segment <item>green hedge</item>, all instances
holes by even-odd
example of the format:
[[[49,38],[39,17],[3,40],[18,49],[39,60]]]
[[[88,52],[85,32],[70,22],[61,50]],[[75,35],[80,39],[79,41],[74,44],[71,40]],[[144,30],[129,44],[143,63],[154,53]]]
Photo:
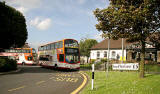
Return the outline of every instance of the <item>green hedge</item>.
[[[160,65],[156,64],[146,64],[145,67],[145,71],[148,72],[159,72],[160,74]]]
[[[0,57],[0,72],[4,72],[14,70],[18,69],[17,68],[17,62],[16,61],[12,59],[8,59],[7,57]]]

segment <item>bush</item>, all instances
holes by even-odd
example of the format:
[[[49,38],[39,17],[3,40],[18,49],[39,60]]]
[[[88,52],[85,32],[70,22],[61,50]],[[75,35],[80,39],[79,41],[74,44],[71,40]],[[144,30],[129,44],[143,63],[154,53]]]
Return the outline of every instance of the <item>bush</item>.
[[[96,60],[97,59],[91,59],[91,63],[94,63]]]
[[[17,68],[17,62],[15,60],[6,58],[7,57],[0,57],[0,71],[3,72],[14,70],[18,69]]]
[[[101,62],[105,63],[106,61],[107,63],[107,58],[103,58],[102,60],[101,58]]]
[[[156,64],[151,65],[153,64],[146,64],[145,67],[145,71],[148,72],[160,72],[160,66]]]

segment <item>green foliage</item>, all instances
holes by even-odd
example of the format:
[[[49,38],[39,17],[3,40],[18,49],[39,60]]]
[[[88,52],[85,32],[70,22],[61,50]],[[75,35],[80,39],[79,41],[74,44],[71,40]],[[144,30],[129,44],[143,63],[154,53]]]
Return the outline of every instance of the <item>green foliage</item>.
[[[91,59],[91,63],[94,63],[96,60],[97,59]]]
[[[17,68],[17,62],[15,60],[9,59],[5,57],[0,57],[0,71],[3,72],[9,71],[12,70],[16,70]]]
[[[160,73],[160,65],[156,64],[148,64],[150,65],[146,64],[145,67],[145,71],[149,73]]]
[[[101,10],[97,8],[94,12],[94,14],[96,17],[99,23],[97,25],[96,23],[96,28],[100,31],[102,31],[105,35],[105,37],[109,37],[108,36],[115,39],[122,37],[124,38],[124,37],[128,38],[128,41],[133,42],[137,41],[144,40],[149,36],[149,34],[154,32],[158,30],[160,25],[159,11],[160,5],[159,0],[119,0],[110,0],[111,2],[110,6],[108,8],[104,9]]]
[[[105,63],[103,62],[107,62],[107,58],[103,58],[102,57],[101,62]]]
[[[90,55],[90,48],[99,42],[95,41],[97,40],[91,39],[82,39],[82,41],[81,39],[79,44],[81,56],[85,56],[89,57]]]
[[[25,19],[23,15],[21,14],[23,13],[21,13],[15,9],[9,6],[5,5],[5,2],[0,2],[0,34],[1,32],[0,37],[0,43],[4,45],[0,45],[0,48],[6,48],[15,47],[19,47],[23,46],[26,40],[28,35],[26,27]]]
[[[160,32],[156,32],[149,37],[149,38],[151,42],[155,45],[156,49],[160,49],[160,39],[159,35],[160,37]]]
[[[92,63],[88,63],[86,64],[80,65],[80,69],[84,69],[91,70],[92,68]]]
[[[94,12],[94,14],[98,21],[98,24],[96,24],[96,29],[102,32],[103,32],[103,37],[109,37],[113,39],[123,38],[127,38],[127,41],[130,42],[140,42],[141,46],[141,52],[142,54],[140,66],[140,77],[143,78],[144,76],[144,66],[145,48],[145,43],[146,39],[152,35],[152,33],[159,32],[160,22],[160,4],[159,0],[110,0],[110,6],[105,9],[100,10],[100,9],[97,8]]]

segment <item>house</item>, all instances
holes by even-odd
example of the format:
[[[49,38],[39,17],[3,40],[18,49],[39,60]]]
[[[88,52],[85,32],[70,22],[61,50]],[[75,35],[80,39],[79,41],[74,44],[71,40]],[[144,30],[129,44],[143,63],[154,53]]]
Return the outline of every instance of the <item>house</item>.
[[[106,39],[104,40],[91,48],[91,50],[90,55],[91,59],[98,59],[107,58],[108,56],[108,39]],[[110,40],[110,46],[109,50],[110,48],[109,58],[111,59],[122,60],[122,39],[115,40],[111,39]],[[126,54],[127,52],[126,47],[129,46],[129,43],[126,42],[126,39],[124,39],[124,60],[126,60]]]
[[[141,49],[140,51],[141,46],[137,43],[127,43],[125,38],[123,43],[124,43],[123,47],[124,47],[123,53],[124,53],[123,57],[124,61],[135,62],[135,61],[139,61],[140,59],[140,53]],[[106,39],[102,41],[91,48],[90,54],[90,58],[93,59],[97,59],[108,58],[108,39]],[[117,40],[110,39],[110,46],[109,59],[112,60],[117,60],[121,61],[122,59],[122,40],[121,38]],[[154,45],[150,42],[146,42],[146,55],[145,59],[149,61],[149,60],[151,61],[160,62],[160,51],[154,47]]]

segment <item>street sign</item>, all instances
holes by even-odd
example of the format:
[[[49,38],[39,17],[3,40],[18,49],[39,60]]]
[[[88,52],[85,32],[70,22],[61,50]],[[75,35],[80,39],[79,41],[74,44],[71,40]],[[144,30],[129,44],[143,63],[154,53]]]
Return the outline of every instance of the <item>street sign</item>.
[[[139,64],[137,63],[130,63],[124,64],[125,63],[121,64],[112,64],[112,69],[115,70],[138,70],[139,68]]]

